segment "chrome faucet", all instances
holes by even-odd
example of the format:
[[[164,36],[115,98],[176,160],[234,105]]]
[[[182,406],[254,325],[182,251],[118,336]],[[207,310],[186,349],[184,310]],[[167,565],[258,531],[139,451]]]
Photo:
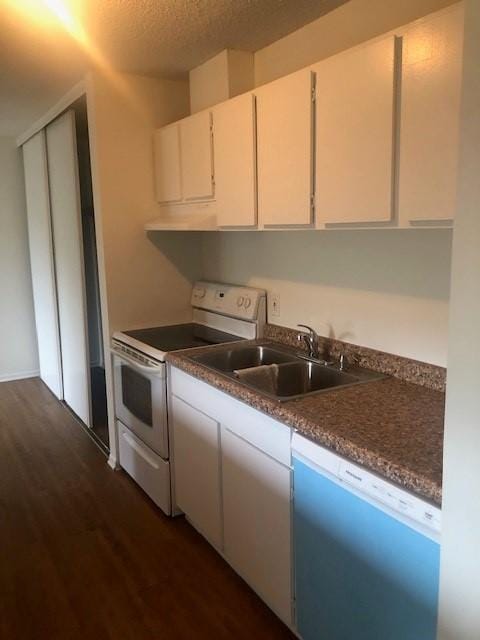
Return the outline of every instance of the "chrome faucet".
[[[310,358],[319,359],[319,337],[315,330],[309,326],[302,324],[297,324],[298,327],[306,329],[309,332],[307,336],[303,333],[299,333],[297,337],[298,342],[303,341],[307,344],[308,354]]]

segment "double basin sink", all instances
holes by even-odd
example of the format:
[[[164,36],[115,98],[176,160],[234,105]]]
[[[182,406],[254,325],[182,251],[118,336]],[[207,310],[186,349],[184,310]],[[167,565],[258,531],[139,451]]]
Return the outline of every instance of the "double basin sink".
[[[345,371],[334,365],[328,365],[321,361],[311,359],[282,348],[268,344],[262,345],[254,345],[250,345],[220,348],[213,351],[192,356],[191,359],[215,371],[232,378],[279,401],[286,401],[343,387],[379,379],[384,375],[366,369],[356,368]]]

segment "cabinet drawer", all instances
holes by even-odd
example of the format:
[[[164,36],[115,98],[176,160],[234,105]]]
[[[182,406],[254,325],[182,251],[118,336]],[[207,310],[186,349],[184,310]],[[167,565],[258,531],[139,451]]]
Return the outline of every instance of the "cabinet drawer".
[[[238,407],[230,410],[230,416],[224,416],[222,423],[228,426],[230,431],[272,458],[287,467],[291,466],[291,429],[288,427],[272,419],[258,411],[238,403]]]
[[[166,514],[170,515],[171,510],[170,487],[170,467],[169,463],[156,454],[119,421],[117,421],[119,444],[119,459],[121,467],[132,477],[147,494]]]

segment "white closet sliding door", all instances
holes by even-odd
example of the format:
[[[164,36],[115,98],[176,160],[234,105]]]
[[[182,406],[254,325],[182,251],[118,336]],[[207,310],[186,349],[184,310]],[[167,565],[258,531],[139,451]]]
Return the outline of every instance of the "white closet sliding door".
[[[43,381],[59,399],[63,399],[61,361],[57,305],[50,210],[47,159],[46,155],[45,134],[42,130],[26,142],[23,146],[24,167],[30,255],[36,327],[39,356],[40,376]]]
[[[47,127],[46,132],[51,211],[54,245],[63,376],[64,400],[86,425],[91,427],[90,394],[90,378],[85,285],[79,180],[74,111],[68,111]]]

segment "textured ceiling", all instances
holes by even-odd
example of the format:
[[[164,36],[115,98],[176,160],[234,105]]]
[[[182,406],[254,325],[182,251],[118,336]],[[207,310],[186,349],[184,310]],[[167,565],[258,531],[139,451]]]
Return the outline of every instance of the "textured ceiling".
[[[78,4],[82,6],[82,22],[91,40],[114,69],[134,73],[172,77],[180,76],[225,48],[255,51],[291,32],[345,2],[347,0],[84,0]],[[80,79],[90,65],[88,57],[75,41],[56,26],[42,27],[32,22],[11,7],[12,0],[0,0],[0,135],[16,135],[40,115],[73,84]]]

